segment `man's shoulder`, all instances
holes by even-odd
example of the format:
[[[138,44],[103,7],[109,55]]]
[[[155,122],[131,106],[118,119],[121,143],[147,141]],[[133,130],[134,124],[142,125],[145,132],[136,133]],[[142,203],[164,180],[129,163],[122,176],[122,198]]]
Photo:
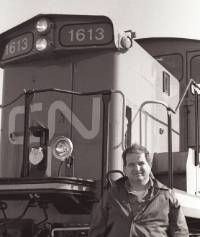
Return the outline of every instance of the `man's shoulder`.
[[[124,176],[124,177],[117,179],[114,183],[113,181],[113,185],[108,189],[108,193],[112,193],[116,194],[120,192],[120,193],[125,191],[126,190],[125,188],[125,184],[127,179],[128,178]]]
[[[115,181],[115,185],[118,186],[124,186],[126,182],[128,179],[126,176],[124,176],[120,178]]]
[[[159,179],[153,178],[153,182],[155,186],[156,187],[162,190],[170,191],[169,187],[168,187],[158,180]]]
[[[165,196],[169,198],[171,200],[175,200],[177,199],[175,194],[173,190],[173,189],[170,188],[165,185],[161,182],[155,178],[154,177],[154,182],[156,187],[160,190],[163,192],[161,193],[165,193]]]

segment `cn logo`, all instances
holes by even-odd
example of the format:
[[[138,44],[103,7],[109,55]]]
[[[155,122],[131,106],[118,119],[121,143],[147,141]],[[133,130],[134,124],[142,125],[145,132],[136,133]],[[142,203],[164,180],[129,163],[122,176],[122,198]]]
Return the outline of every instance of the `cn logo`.
[[[79,133],[84,139],[92,139],[96,137],[100,130],[100,98],[95,97],[92,99],[91,120],[91,128],[87,128],[80,120],[63,101],[57,100],[59,101],[54,101],[50,106],[48,110],[48,120],[47,122],[49,130],[49,139],[51,140],[55,133],[56,125],[56,114],[59,110],[63,115],[70,123],[71,121],[72,125]],[[14,139],[11,139],[10,134],[14,134],[17,129],[16,128],[16,120],[17,116],[25,114],[24,113],[24,106],[17,106],[13,108],[12,109],[9,114],[8,129],[8,133],[9,139],[12,144],[23,144],[23,136],[18,136]],[[32,105],[31,106],[31,112],[42,112],[43,108],[43,104],[41,103],[36,103]],[[38,140],[36,139],[38,138],[31,138],[34,143],[34,139]]]

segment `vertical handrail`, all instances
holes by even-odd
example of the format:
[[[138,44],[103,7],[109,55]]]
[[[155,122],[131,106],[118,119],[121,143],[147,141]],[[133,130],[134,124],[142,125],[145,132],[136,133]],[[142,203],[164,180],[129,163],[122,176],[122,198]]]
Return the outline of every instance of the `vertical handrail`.
[[[30,108],[30,104],[33,96],[32,92],[28,91],[26,92],[25,93],[25,103],[24,120],[24,133],[23,150],[23,159],[22,164],[21,177],[25,177],[29,176],[29,152],[28,143],[30,136],[29,126]]]
[[[103,102],[103,127],[102,144],[102,158],[101,175],[101,196],[103,195],[104,189],[105,180],[106,174],[106,165],[108,157],[108,140],[109,122],[109,103],[111,98],[111,94],[103,94],[102,98]]]
[[[169,172],[168,173],[168,178],[169,186],[172,190],[173,186],[173,161],[172,144],[172,123],[171,114],[169,110],[167,110],[168,126],[168,168]]]
[[[195,90],[195,165],[196,167],[199,163],[199,103],[198,101],[199,97],[197,92]]]
[[[195,81],[192,79],[191,78],[182,96],[177,105],[175,109],[175,114],[181,105],[187,93],[191,86],[192,85],[193,85]]]
[[[171,116],[171,112],[175,113],[175,111],[165,103],[162,101],[154,100],[150,100],[152,101],[146,101],[142,103],[139,109],[140,113],[140,145],[142,142],[142,115],[141,115],[143,107],[147,104],[158,104],[163,106],[166,108],[168,121],[167,123],[168,129],[168,171],[169,169],[168,178],[169,187],[172,188],[173,188],[173,162],[172,145],[172,133]]]
[[[195,99],[195,165],[196,167],[199,163],[199,104],[198,100],[199,96],[197,91],[195,90],[194,89]],[[179,102],[175,110],[176,113],[178,109],[181,105],[189,89],[193,86],[200,91],[200,87],[199,86],[195,81],[194,79],[190,79],[190,80],[182,96],[182,97]]]

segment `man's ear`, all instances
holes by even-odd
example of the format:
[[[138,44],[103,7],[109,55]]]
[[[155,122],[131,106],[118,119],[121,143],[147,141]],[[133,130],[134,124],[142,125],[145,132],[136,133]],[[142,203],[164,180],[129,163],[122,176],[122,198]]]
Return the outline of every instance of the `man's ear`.
[[[155,180],[155,178],[152,172],[151,171],[150,176],[153,180],[154,178]]]
[[[151,169],[153,165],[154,158],[157,154],[156,151],[155,153],[151,153],[149,154],[151,162]]]
[[[124,168],[126,168],[124,164],[123,167],[123,172],[126,176],[126,169]]]

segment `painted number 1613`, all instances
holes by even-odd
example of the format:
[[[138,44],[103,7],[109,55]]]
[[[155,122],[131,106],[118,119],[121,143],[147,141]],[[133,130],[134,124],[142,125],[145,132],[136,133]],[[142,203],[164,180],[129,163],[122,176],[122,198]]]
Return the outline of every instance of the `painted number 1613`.
[[[72,29],[67,32],[67,37],[71,43],[76,41],[81,42],[86,40],[93,41],[99,41],[104,40],[104,29],[100,27],[99,28],[93,29],[87,29],[87,30],[82,28],[78,29]]]

